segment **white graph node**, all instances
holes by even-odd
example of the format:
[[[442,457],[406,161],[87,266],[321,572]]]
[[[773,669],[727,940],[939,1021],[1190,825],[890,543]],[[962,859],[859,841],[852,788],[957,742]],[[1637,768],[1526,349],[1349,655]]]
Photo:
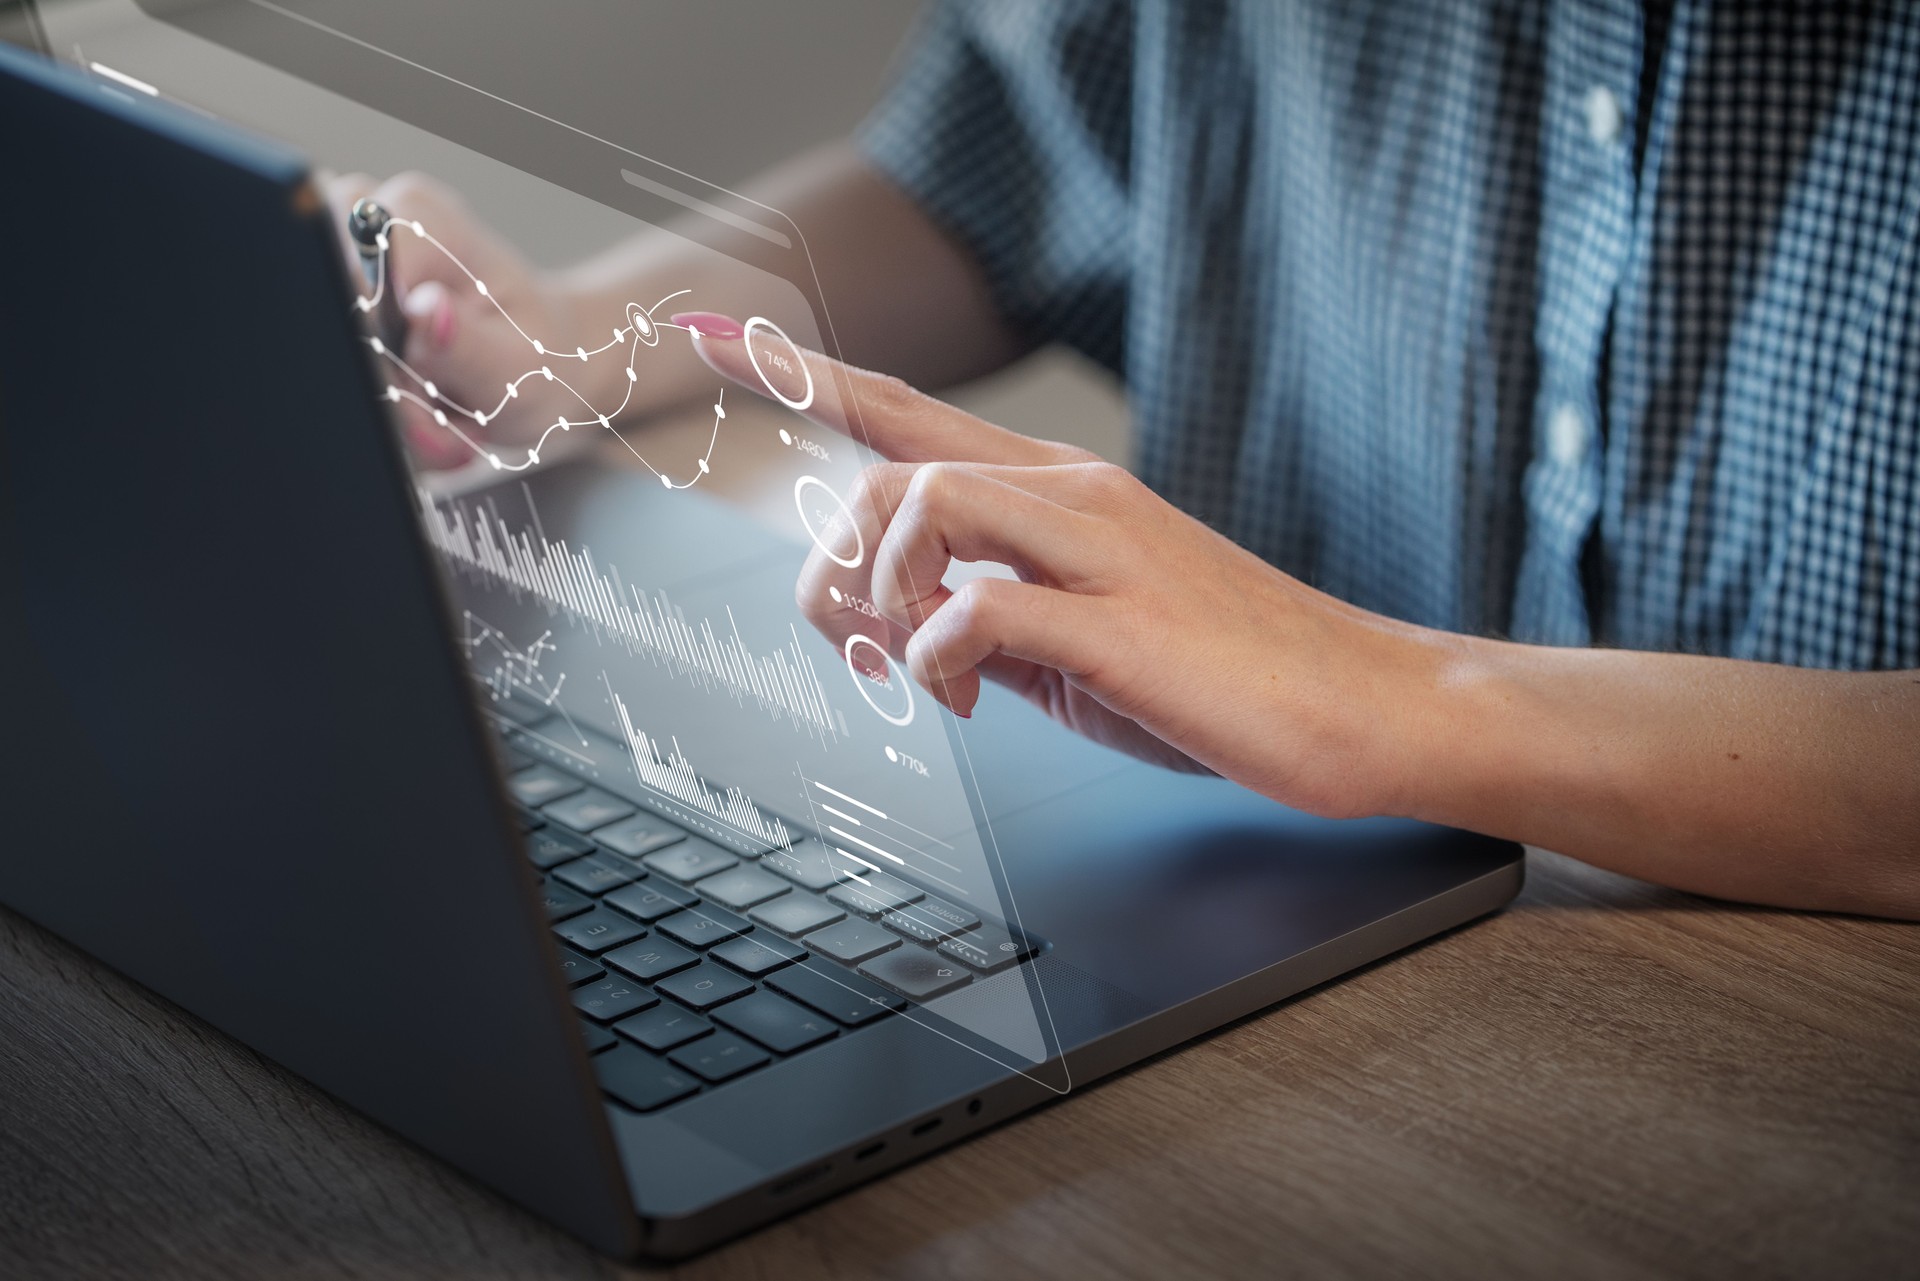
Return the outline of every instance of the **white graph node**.
[[[591,350],[579,344],[572,353],[550,350],[542,340],[529,335],[483,281],[418,221],[393,221],[433,247],[469,281],[478,297],[485,298],[538,357],[560,357],[585,363],[611,349],[627,345],[626,392],[617,406],[606,410],[592,404],[583,393],[545,364],[506,382],[501,400],[492,409],[468,407],[445,395],[433,380],[427,379],[378,336],[367,336],[368,347],[421,389],[416,392],[396,384],[388,387],[389,402],[409,401],[420,406],[475,454],[499,469],[518,472],[536,465],[548,434],[577,425],[598,425],[610,433],[669,489],[687,489],[708,473],[724,410],[716,402],[714,426],[706,448],[689,479],[678,482],[643,455],[611,425],[631,401],[639,379],[633,363],[641,346],[658,346],[661,328],[680,328],[654,320],[652,312],[689,291],[679,290],[647,308],[629,301],[624,310],[626,325],[613,327],[609,341]],[[519,397],[519,385],[537,372],[546,380],[557,383],[584,407],[587,416],[579,419],[561,418],[526,449],[524,460],[511,463],[463,431],[448,415],[460,416],[480,428],[498,419],[508,402]],[[375,310],[389,285],[389,239],[384,233],[376,237],[373,293],[355,299],[354,308],[364,314]],[[629,331],[640,340],[627,347]]]

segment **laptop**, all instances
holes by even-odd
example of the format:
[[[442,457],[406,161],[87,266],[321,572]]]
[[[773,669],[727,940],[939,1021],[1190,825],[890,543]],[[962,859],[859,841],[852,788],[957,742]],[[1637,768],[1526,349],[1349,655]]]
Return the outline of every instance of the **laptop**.
[[[16,197],[0,204],[11,279],[0,317],[0,670],[8,673],[2,902],[611,1256],[682,1258],[827,1198],[1367,963],[1500,908],[1521,886],[1521,852],[1509,843],[1399,820],[1314,820],[1219,780],[1163,773],[1076,738],[1011,696],[990,692],[966,725],[808,630],[792,604],[793,573],[863,457],[786,409],[719,400],[708,454],[625,467],[557,458],[437,489],[411,474],[387,415],[397,371],[371,349],[341,233],[299,153],[179,106],[127,68],[73,69],[0,48],[0,135]],[[674,226],[765,276],[793,341],[834,348],[797,228],[753,202],[433,76],[406,82],[365,48],[349,57],[306,26],[246,52],[302,75],[338,74],[406,119],[453,136],[496,111],[503,158],[625,217]],[[759,467],[786,502],[786,537],[703,490],[702,477]],[[645,307],[608,329],[621,361],[648,361]],[[197,37],[244,43],[260,33],[243,22]]]

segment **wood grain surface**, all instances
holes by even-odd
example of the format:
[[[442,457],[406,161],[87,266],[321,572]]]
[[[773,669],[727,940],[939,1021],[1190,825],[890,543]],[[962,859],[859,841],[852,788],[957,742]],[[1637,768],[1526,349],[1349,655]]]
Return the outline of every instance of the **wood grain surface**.
[[[1724,907],[1532,853],[1529,889],[1509,911],[1330,985],[671,1272],[688,1278],[1349,1277],[1920,1276],[1920,926]],[[643,1273],[607,1261],[18,917],[0,911],[0,1278],[601,1277]]]

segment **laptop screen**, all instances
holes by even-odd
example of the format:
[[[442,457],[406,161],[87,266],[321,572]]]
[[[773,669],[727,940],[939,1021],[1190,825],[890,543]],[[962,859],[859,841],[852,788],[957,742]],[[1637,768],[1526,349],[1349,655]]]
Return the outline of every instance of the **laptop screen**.
[[[415,434],[420,527],[445,564],[454,634],[526,805],[549,770],[618,811],[666,816],[720,867],[771,857],[815,894],[842,886],[923,919],[927,954],[967,982],[905,1012],[954,1044],[1063,1090],[1050,1014],[1035,966],[1001,967],[998,954],[963,957],[968,946],[1016,955],[1045,943],[1025,929],[990,820],[1008,798],[980,793],[988,735],[966,732],[886,655],[887,628],[858,585],[874,551],[848,520],[848,499],[873,454],[798,412],[832,406],[857,423],[845,384],[806,377],[799,348],[835,353],[829,308],[806,253],[804,230],[780,212],[697,177],[698,156],[654,159],[644,112],[618,138],[571,123],[431,62],[433,42],[345,23],[330,5],[285,6],[260,0],[52,0],[37,9],[50,48],[122,93],[166,97],[295,145],[333,173],[425,173],[462,211],[436,221],[434,200],[399,208],[347,255],[363,273],[367,341],[397,425]],[[484,349],[447,388],[379,337],[382,299],[411,275],[446,282]],[[736,314],[755,334],[768,396],[755,396],[690,361],[690,329],[671,317],[711,309]],[[643,295],[579,290],[590,305],[559,315],[516,282],[559,271],[590,284],[594,266],[650,256],[665,264]],[[810,552],[848,569],[847,586],[805,612],[795,604],[796,575]],[[566,65],[565,34],[539,55]],[[260,323],[271,324],[272,288],[263,284]]]

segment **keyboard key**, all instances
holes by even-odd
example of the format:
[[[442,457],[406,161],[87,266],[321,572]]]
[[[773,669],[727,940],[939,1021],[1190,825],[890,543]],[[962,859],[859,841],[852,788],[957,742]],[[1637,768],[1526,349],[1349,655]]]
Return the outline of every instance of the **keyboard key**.
[[[764,989],[727,1005],[715,1012],[714,1019],[778,1053],[792,1053],[836,1035],[838,1030],[832,1021],[817,1013]]]
[[[654,1050],[662,1052],[706,1034],[714,1028],[706,1019],[672,1003],[663,1003],[644,1012],[636,1014],[615,1024],[614,1031]]]
[[[949,938],[939,945],[938,952],[959,960],[977,970],[994,973],[1033,955],[1035,950],[1029,945],[1017,940],[1002,928],[992,925],[983,925],[979,929]]]
[[[546,819],[585,833],[635,814],[635,807],[622,799],[597,789],[588,789],[541,807],[541,813]]]
[[[807,951],[771,933],[760,931],[752,935],[737,937],[716,946],[708,955],[752,977],[758,977],[807,956]]]
[[[580,1020],[580,1026],[589,1054],[598,1054],[619,1044],[618,1038],[608,1029],[586,1020]]]
[[[544,827],[526,836],[526,846],[529,857],[536,866],[545,869],[576,859],[593,852],[593,846],[584,839],[557,828]]]
[[[850,882],[837,886],[826,894],[827,899],[851,912],[874,918],[887,910],[895,909],[922,899],[925,895],[913,886],[885,873],[872,872],[864,874],[865,884]]]
[[[770,1062],[771,1057],[756,1046],[730,1033],[718,1032],[711,1036],[672,1051],[669,1057],[671,1062],[713,1083],[724,1081]]]
[[[864,920],[850,918],[807,935],[804,942],[813,950],[849,964],[855,964],[899,945],[900,941],[894,934]]]
[[[658,1004],[659,998],[637,984],[622,978],[609,978],[575,990],[572,999],[577,1009],[592,1019],[604,1022],[610,1022]]]
[[[645,935],[646,930],[631,918],[601,907],[596,907],[590,911],[563,921],[554,927],[555,933],[571,945],[585,952],[596,954],[621,945]]]
[[[678,881],[691,882],[735,866],[739,863],[738,859],[709,843],[695,838],[690,838],[664,850],[646,856],[642,862],[651,870]]]
[[[562,976],[569,986],[575,987],[602,978],[606,971],[600,963],[567,947],[557,948]]]
[[[721,906],[741,911],[791,891],[790,884],[753,866],[745,865],[702,879],[695,887],[702,897]]]
[[[797,891],[753,908],[747,915],[755,922],[789,936],[798,936],[845,918],[843,911],[810,894]]]
[[[551,873],[552,879],[587,895],[599,895],[641,879],[644,874],[623,860],[603,855],[590,855],[554,868]]]
[[[845,862],[833,860],[825,847],[812,840],[805,840],[786,850],[778,850],[764,855],[757,865],[775,873],[805,889],[817,892],[827,890],[847,877]]]
[[[971,978],[970,973],[956,961],[921,948],[908,945],[870,959],[859,966],[860,972],[916,1001],[926,1001],[966,984]]]
[[[855,974],[824,972],[799,963],[776,972],[763,980],[767,986],[849,1026],[859,1026],[906,1007],[906,999]]]
[[[523,833],[532,832],[545,826],[544,820],[537,813],[515,804],[512,808],[515,821],[519,829]]]
[[[708,961],[662,979],[655,984],[657,990],[680,1001],[697,1011],[703,1011],[753,990],[753,984],[736,974]]]
[[[684,832],[651,815],[641,814],[593,830],[593,839],[606,848],[626,857],[636,859],[685,839]]]
[[[613,968],[638,979],[650,981],[696,964],[700,957],[673,943],[656,937],[628,944],[605,954],[602,960]]]
[[[700,1088],[698,1080],[679,1071],[665,1062],[630,1045],[622,1045],[592,1060],[603,1090],[618,1102],[639,1111],[651,1111],[695,1092]]]
[[[883,913],[882,923],[901,932],[931,943],[981,925],[981,918],[969,908],[930,896],[926,896],[915,903]]]
[[[751,928],[749,922],[731,912],[709,905],[704,904],[659,921],[656,928],[660,933],[693,947],[704,948],[745,933]]]
[[[688,908],[699,901],[696,895],[666,882],[649,879],[640,883],[629,885],[607,894],[601,902],[643,922],[650,923]]]
[[[508,788],[515,798],[528,807],[537,808],[551,802],[584,790],[584,784],[568,775],[545,765],[539,765],[512,775],[508,780]]]
[[[542,887],[542,900],[550,922],[559,921],[589,910],[593,905],[591,900],[580,895],[568,888],[547,881]]]

